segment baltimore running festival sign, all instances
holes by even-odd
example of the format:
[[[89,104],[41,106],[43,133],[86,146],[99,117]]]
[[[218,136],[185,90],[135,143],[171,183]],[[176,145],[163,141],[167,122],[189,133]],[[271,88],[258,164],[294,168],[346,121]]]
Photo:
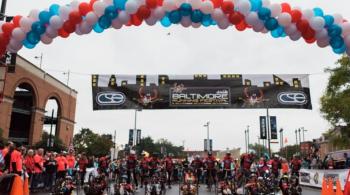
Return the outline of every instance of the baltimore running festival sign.
[[[249,74],[245,75],[237,74],[223,74],[219,75],[92,75],[93,110],[98,110],[121,109],[212,109],[224,108],[231,109],[266,108],[283,108],[306,109],[312,109],[310,94],[308,75],[257,75]]]

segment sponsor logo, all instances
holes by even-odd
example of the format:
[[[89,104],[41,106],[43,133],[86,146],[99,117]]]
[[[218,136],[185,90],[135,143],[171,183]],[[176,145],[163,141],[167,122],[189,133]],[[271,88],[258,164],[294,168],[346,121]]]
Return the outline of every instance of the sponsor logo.
[[[277,97],[278,101],[280,104],[291,105],[304,105],[308,102],[306,94],[303,92],[280,92]]]
[[[319,180],[319,174],[317,171],[316,174],[315,174],[313,179],[315,184],[318,184]]]
[[[126,99],[126,97],[124,93],[120,92],[100,92],[102,93],[98,93],[96,97],[96,102],[100,105],[121,105],[125,103]]]

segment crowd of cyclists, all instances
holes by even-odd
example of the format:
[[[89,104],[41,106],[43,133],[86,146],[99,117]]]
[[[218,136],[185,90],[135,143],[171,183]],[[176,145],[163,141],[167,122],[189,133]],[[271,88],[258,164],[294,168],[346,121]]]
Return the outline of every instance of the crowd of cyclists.
[[[132,151],[122,159],[111,159],[109,155],[100,157],[88,156],[83,153],[76,155],[73,148],[61,153],[47,152],[40,148],[35,150],[27,149],[19,144],[9,142],[4,146],[0,146],[0,175],[15,174],[29,178],[31,192],[51,192],[55,194],[71,194],[73,190],[84,190],[87,195],[110,193],[119,194],[133,194],[137,191],[143,191],[147,194],[165,194],[167,188],[172,188],[173,184],[179,184],[179,192],[188,189],[194,189],[182,194],[196,194],[200,185],[206,186],[209,191],[214,191],[221,194],[237,194],[240,189],[246,194],[272,194],[280,190],[284,194],[300,194],[301,192],[298,182],[299,171],[302,163],[300,157],[295,156],[289,162],[275,154],[271,159],[266,154],[259,158],[254,152],[241,155],[240,159],[234,159],[228,152],[223,159],[218,159],[210,152],[203,156],[187,157],[183,159],[175,158],[171,153],[164,156],[154,153],[148,156],[144,151],[139,155]]]

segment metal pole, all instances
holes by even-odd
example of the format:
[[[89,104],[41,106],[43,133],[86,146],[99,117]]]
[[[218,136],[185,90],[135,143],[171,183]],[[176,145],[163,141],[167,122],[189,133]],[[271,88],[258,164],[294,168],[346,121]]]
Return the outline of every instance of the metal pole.
[[[249,142],[250,144],[249,139],[249,124],[247,127],[247,143],[248,153],[249,151]]]
[[[0,20],[3,21],[4,21],[5,17],[6,8],[7,0],[2,0],[0,12]]]
[[[210,143],[209,130],[209,124],[211,123],[207,122],[207,148],[210,153],[211,151],[210,147]]]
[[[269,108],[266,109],[267,113],[266,112],[267,116],[267,134],[268,138],[267,141],[269,157],[271,157],[271,142],[270,144],[271,139],[270,124],[269,109]]]
[[[136,141],[137,127],[137,109],[135,109],[134,124],[133,140],[133,146],[136,146]]]
[[[245,136],[245,145],[246,153],[248,153],[247,142],[247,132],[248,131],[244,130]]]
[[[50,130],[49,139],[49,149],[53,148],[51,146],[52,133],[53,125],[54,110],[55,109],[52,109],[51,122]]]
[[[258,135],[258,154],[260,158],[261,154],[261,150],[262,148],[260,144],[260,138]]]
[[[305,132],[308,131],[303,128],[305,127],[302,127],[303,138],[303,142],[305,142]]]
[[[114,159],[111,160],[117,159],[116,158],[116,129],[114,132],[114,147],[113,154],[114,152],[113,157]]]
[[[295,130],[296,141],[296,145],[298,145],[298,141],[297,130]]]
[[[301,129],[299,127],[298,131],[299,137],[299,146],[301,143]]]

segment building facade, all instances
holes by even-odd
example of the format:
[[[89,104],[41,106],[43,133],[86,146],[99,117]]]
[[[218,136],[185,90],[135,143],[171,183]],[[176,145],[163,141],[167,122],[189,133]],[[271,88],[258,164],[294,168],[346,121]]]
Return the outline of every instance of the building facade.
[[[0,127],[3,132],[3,137],[7,139],[29,145],[33,145],[41,140],[44,124],[55,123],[54,134],[62,140],[64,144],[68,146],[72,142],[75,120],[75,115],[77,91],[74,90],[20,56],[17,56],[15,69],[15,73],[7,73],[2,95],[3,98],[0,104]],[[56,100],[58,108],[56,118],[49,118],[44,114],[50,111],[45,110],[47,103],[51,99]]]

